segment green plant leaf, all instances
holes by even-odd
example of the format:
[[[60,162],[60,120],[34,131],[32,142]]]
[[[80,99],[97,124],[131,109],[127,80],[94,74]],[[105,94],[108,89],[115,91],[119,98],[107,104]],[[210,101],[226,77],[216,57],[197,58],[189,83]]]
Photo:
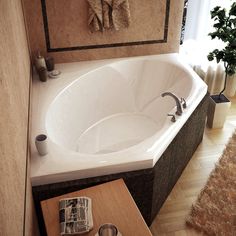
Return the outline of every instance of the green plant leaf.
[[[231,6],[231,8],[229,12],[230,15],[236,16],[236,2],[234,2]]]
[[[216,49],[209,53],[207,57],[209,61],[211,61],[216,60],[218,64],[220,61],[224,62],[225,72],[226,70],[225,84],[227,81],[227,75],[232,75],[236,73],[236,1],[234,0],[234,3],[232,4],[230,9],[228,13],[227,13],[225,9],[224,9],[219,6],[215,7],[211,12],[211,17],[214,22],[213,28],[214,26],[215,31],[208,34],[211,38],[213,40],[217,38],[218,39],[224,42],[225,42],[225,44],[224,48],[220,49]],[[220,94],[223,92],[225,88],[220,93]]]
[[[209,61],[213,61],[214,59],[214,54],[213,53],[209,53],[207,57]]]

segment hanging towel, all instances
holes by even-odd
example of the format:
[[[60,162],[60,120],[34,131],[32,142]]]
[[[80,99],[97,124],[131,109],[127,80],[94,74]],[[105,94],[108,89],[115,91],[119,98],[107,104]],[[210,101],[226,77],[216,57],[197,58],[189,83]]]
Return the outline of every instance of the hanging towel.
[[[103,0],[102,6],[103,10],[103,25],[104,29],[109,29],[113,27],[112,20],[112,14],[113,0]]]
[[[87,0],[88,4],[89,2],[88,19],[88,25],[90,29],[91,32],[102,31],[103,31],[103,23],[102,8],[102,4],[101,0]]]
[[[103,0],[103,5],[102,3],[103,11],[103,26],[105,29],[109,29],[113,28],[116,30],[122,29],[123,28],[127,28],[130,24],[130,15],[129,4],[128,0]]]
[[[117,30],[124,28],[128,28],[130,24],[130,13],[129,4],[128,0],[113,0],[112,15],[112,20],[114,29]]]

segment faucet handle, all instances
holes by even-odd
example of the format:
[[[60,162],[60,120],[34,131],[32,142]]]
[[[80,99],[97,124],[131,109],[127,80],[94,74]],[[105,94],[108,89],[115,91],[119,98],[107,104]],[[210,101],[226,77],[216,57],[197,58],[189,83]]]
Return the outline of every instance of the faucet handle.
[[[171,120],[172,122],[176,122],[176,120],[175,115],[171,114],[167,114],[167,116],[171,116],[172,117]]]
[[[185,100],[182,96],[180,101],[181,103],[183,108],[186,109],[187,107],[187,105]]]

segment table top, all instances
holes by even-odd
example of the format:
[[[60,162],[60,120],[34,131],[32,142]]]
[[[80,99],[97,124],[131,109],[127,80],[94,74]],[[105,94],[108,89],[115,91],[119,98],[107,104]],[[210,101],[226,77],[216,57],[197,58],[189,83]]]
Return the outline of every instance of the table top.
[[[123,236],[152,236],[152,235],[143,218],[136,205],[123,180],[119,179],[114,181],[92,187],[78,191],[66,194],[46,200],[42,201],[41,204],[43,214],[46,228],[48,236],[60,236],[59,219],[59,200],[63,198],[84,196],[92,198],[92,206],[93,222],[94,226],[92,230],[84,235],[89,236],[94,236],[97,232],[100,226],[105,223],[110,223],[115,224]]]

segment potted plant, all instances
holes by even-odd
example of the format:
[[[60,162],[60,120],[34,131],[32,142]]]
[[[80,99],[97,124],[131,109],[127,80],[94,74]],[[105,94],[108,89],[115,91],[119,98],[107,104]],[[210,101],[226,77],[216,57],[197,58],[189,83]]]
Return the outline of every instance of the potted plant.
[[[225,70],[224,82],[224,86],[222,90],[219,94],[210,96],[210,102],[208,110],[208,118],[207,123],[210,128],[222,128],[229,108],[231,104],[227,97],[223,94],[226,88],[228,77],[234,75],[236,72],[236,1],[231,6],[228,12],[223,8],[218,6],[214,8],[211,12],[211,17],[214,21],[214,27],[215,31],[209,34],[212,40],[213,39],[217,38],[225,43],[223,48],[214,50],[208,54],[208,60],[211,61],[215,59],[218,63],[223,62]]]

